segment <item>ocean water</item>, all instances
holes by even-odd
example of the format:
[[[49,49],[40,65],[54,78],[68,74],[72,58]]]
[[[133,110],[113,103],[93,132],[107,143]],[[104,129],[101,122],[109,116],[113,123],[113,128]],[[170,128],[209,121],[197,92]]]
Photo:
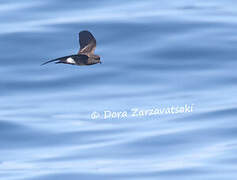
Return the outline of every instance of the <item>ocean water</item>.
[[[183,0],[178,1],[150,0],[145,1],[105,0],[96,1],[36,0],[15,1],[11,0],[1,0],[0,5],[0,152],[0,180],[112,180],[172,180],[237,180],[237,125],[236,121],[237,109],[237,76],[236,72],[237,62],[237,2],[233,0],[220,1],[214,0],[201,1]],[[82,30],[90,30],[97,39],[96,54],[100,55],[103,63],[91,66],[76,66],[52,63],[41,67],[40,64],[51,59],[77,53],[79,48],[78,33]]]

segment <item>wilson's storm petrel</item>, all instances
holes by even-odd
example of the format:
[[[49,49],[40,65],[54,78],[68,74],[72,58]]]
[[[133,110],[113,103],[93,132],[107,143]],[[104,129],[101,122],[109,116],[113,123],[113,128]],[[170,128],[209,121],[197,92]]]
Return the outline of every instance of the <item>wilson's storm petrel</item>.
[[[55,63],[62,63],[74,65],[80,65],[78,66],[85,65],[91,65],[99,63],[101,63],[100,58],[100,56],[94,54],[94,53],[96,46],[96,40],[92,34],[88,31],[81,31],[79,34],[79,39],[80,49],[78,53],[78,54],[62,57],[48,61],[40,65],[42,65],[56,61]]]

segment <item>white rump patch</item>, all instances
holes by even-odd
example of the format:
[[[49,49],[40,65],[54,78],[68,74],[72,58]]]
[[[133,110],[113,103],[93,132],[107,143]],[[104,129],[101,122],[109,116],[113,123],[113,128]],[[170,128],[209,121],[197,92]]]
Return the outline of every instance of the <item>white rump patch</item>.
[[[75,64],[75,62],[73,58],[70,57],[66,59],[67,64],[68,63]]]

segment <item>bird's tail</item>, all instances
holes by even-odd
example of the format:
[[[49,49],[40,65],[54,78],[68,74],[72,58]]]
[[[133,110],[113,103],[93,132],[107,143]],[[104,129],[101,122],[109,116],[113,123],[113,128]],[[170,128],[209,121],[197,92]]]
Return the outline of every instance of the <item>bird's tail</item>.
[[[51,62],[58,61],[54,63],[58,64],[56,63],[67,63],[66,59],[72,56],[75,56],[73,55],[68,55],[70,56],[61,57],[56,59],[50,60],[42,64],[41,65],[41,66]]]
[[[59,63],[61,58],[57,58],[57,59],[50,60],[46,62],[45,61],[42,65],[41,63],[41,66],[51,62],[57,61],[59,61],[55,63]]]

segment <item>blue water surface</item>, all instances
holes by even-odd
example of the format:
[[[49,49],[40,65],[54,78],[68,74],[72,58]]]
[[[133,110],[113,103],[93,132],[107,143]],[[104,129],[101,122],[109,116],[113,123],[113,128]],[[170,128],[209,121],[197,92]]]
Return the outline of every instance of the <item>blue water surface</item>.
[[[80,1],[52,0],[1,0],[0,5],[0,147],[0,179],[5,180],[156,180],[237,180],[237,126],[236,119],[237,111],[236,86],[237,78],[236,70],[237,64],[237,2],[233,0],[220,1],[216,0],[197,1],[187,0],[172,1],[158,0],[133,0],[129,1],[101,0]],[[79,48],[78,33],[82,30],[90,30],[97,39],[96,54],[100,55],[103,63],[91,66],[76,66],[60,64],[48,64],[43,67],[39,64],[51,59],[77,53]],[[160,113],[148,113],[156,110],[161,110]],[[133,116],[135,110],[140,113]],[[176,112],[170,110],[176,107]]]

